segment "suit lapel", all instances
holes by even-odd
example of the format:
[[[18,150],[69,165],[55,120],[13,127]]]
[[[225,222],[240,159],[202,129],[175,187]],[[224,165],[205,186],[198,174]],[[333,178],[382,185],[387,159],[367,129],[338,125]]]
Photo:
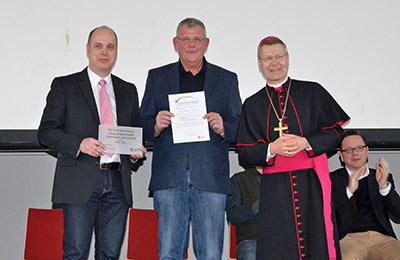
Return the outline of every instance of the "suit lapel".
[[[125,110],[125,106],[127,102],[125,101],[126,99],[125,90],[120,81],[113,75],[111,75],[114,91],[116,102],[117,121],[117,125],[123,125],[127,123],[125,122],[124,121],[124,113],[129,112]]]
[[[380,218],[381,216],[378,209],[379,208],[381,207],[381,202],[379,199],[380,194],[379,193],[379,187],[376,181],[376,174],[374,170],[372,169],[370,169],[370,173],[368,177],[368,191],[372,207],[374,211],[376,216],[381,223],[382,225],[382,222]]]
[[[180,92],[180,84],[179,79],[180,75],[179,70],[179,62],[177,62],[171,65],[169,73],[166,73],[167,77],[168,77],[169,89],[168,94],[176,94]]]
[[[206,102],[209,102],[214,99],[212,99],[213,92],[214,92],[218,76],[215,72],[214,68],[208,63],[206,63],[205,83],[204,88],[206,100]]]
[[[370,173],[368,177],[368,185],[369,195],[372,203],[375,198],[376,192],[375,194],[374,189],[378,188],[379,189],[377,186],[376,177],[375,179],[375,174],[372,169],[370,169]]]
[[[87,68],[86,68],[79,74],[78,84],[82,91],[83,95],[85,98],[94,116],[100,125],[100,121],[98,112],[92,89],[89,78],[87,72]]]
[[[347,187],[349,182],[349,175],[346,169],[346,168],[343,167],[339,173],[340,178],[342,183],[343,183],[345,187]]]

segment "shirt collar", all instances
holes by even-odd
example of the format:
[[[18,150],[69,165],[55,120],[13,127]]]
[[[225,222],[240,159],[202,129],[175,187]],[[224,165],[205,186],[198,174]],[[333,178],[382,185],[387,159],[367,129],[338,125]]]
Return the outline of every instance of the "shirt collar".
[[[91,70],[88,66],[87,68],[88,74],[91,85],[94,90],[95,90],[98,85],[99,81],[102,79],[103,79],[107,82],[106,87],[107,88],[111,86],[112,84],[111,78],[111,74],[108,74],[106,77],[102,78]]]
[[[268,86],[273,88],[276,89],[277,89],[283,86],[288,80],[288,76],[286,76],[286,78],[281,82],[277,84],[272,85],[267,83]]]
[[[206,66],[207,62],[204,56],[203,58],[203,62],[201,70],[200,69],[199,73],[205,73],[206,69]],[[186,71],[183,66],[180,60],[179,61],[179,66],[180,74],[185,73],[191,73],[190,71]]]

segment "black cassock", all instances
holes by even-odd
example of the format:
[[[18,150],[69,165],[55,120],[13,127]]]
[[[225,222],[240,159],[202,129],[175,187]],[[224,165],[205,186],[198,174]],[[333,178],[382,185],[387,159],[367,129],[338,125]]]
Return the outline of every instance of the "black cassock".
[[[316,171],[312,167],[307,169],[293,170],[264,174],[261,183],[260,208],[258,217],[257,260],[284,260],[305,259],[322,260],[329,259],[327,235],[325,228],[322,186]],[[318,83],[293,80],[289,79],[279,90],[267,87],[276,109],[280,118],[283,111],[290,81],[291,87],[283,125],[288,127],[287,133],[306,137],[312,149],[301,153],[310,162],[324,156],[327,166],[327,160],[324,154],[338,145],[343,133],[342,125],[349,120],[348,116],[326,90]],[[278,166],[281,156],[277,155],[266,162],[268,144],[279,138],[279,133],[273,129],[278,126],[278,121],[264,87],[255,94],[247,99],[243,105],[237,140],[237,145],[239,149],[239,159],[242,166],[246,168],[254,166],[265,166],[264,171]],[[330,259],[341,259],[339,249],[336,222],[332,213],[329,220],[333,224],[332,245],[335,256]],[[330,186],[329,173],[328,169],[328,181],[324,181],[325,186]],[[299,153],[297,159],[287,158],[293,162],[299,158]]]

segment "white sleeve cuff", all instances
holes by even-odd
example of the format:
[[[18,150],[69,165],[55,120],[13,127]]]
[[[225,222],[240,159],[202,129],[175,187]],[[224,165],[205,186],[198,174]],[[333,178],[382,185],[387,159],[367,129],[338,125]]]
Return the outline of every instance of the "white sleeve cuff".
[[[275,157],[275,155],[271,155],[270,150],[270,144],[269,144],[267,149],[267,153],[266,162],[268,162],[271,158]]]
[[[134,159],[131,157],[129,157],[130,160],[132,164],[135,164],[138,160],[139,159]]]
[[[388,186],[387,187],[383,189],[379,189],[380,194],[383,196],[385,196],[389,194],[391,188],[391,184],[392,183],[388,182]]]
[[[346,188],[346,192],[349,199],[352,199],[350,198],[354,195],[348,190],[350,189]]]

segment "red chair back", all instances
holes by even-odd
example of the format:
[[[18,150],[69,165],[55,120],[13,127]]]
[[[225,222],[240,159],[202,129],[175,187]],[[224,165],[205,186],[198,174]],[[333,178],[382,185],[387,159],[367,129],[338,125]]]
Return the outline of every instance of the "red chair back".
[[[142,209],[130,208],[129,212],[128,225],[128,235],[127,256],[127,260],[158,260],[158,242],[157,238],[158,226],[158,217],[156,211],[153,209]],[[186,250],[186,259],[188,259],[188,253]]]
[[[127,255],[127,259],[130,260],[136,259],[141,260],[158,260],[158,245],[157,241],[158,223],[158,217],[155,210],[145,209],[139,209],[131,208],[129,211],[128,238]]]
[[[236,250],[237,246],[236,241],[236,226],[229,224],[230,228],[230,259],[236,259]]]
[[[29,260],[62,260],[63,252],[63,247],[62,243],[63,237],[63,211],[60,209],[39,209],[29,208],[28,211],[26,233],[25,246],[24,259]]]

